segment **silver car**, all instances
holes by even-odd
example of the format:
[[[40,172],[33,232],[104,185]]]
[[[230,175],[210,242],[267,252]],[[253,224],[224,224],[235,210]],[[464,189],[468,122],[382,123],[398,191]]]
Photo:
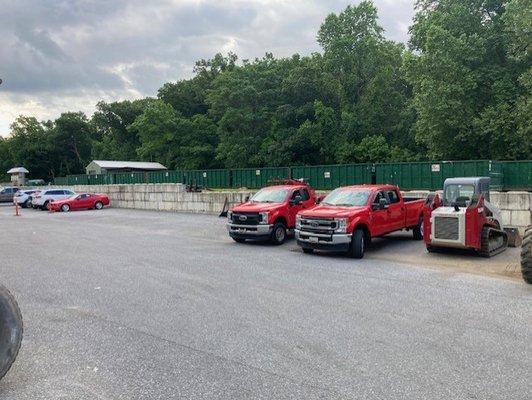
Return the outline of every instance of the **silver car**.
[[[19,188],[15,187],[4,187],[0,188],[0,202],[13,202],[14,196],[19,190]]]

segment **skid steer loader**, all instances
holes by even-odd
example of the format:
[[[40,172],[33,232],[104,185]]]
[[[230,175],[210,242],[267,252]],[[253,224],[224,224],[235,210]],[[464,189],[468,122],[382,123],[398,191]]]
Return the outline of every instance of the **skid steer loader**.
[[[8,371],[15,360],[21,345],[23,332],[22,317],[17,302],[10,292],[0,284],[0,379],[2,379]]]
[[[516,231],[511,229],[507,231],[503,230],[501,215],[499,209],[489,202],[490,198],[490,177],[469,177],[467,178],[449,178],[444,181],[443,196],[437,195],[427,201],[424,211],[424,240],[426,244],[427,251],[432,252],[439,248],[453,248],[474,249],[481,257],[490,257],[502,252],[508,247],[509,235],[514,235]],[[516,239],[512,237],[510,243],[515,243]]]

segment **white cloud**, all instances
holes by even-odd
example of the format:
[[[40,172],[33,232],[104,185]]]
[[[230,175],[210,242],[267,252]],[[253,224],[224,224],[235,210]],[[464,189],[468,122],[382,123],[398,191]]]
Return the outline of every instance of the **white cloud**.
[[[109,101],[155,95],[157,88],[166,82],[190,77],[195,60],[212,57],[215,53],[233,51],[242,59],[252,59],[270,52],[279,57],[289,56],[294,53],[307,54],[320,50],[315,38],[320,25],[329,12],[337,12],[358,1],[338,0],[163,0],[147,2],[143,0],[73,0],[66,2],[62,0],[5,0],[0,15],[0,76],[5,82],[0,86],[0,135],[6,135],[10,123],[20,114],[33,115],[40,119],[56,118],[62,111],[82,111],[91,114],[98,99]],[[395,41],[406,41],[408,28],[413,14],[413,0],[374,0],[387,36]]]

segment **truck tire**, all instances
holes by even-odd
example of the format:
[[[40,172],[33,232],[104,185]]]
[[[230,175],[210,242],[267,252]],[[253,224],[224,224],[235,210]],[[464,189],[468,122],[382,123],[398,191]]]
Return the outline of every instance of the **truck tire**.
[[[529,226],[525,231],[525,233],[522,244],[521,253],[521,265],[522,275],[525,282],[532,285],[532,226]]]
[[[274,224],[271,235],[271,242],[277,245],[280,245],[284,243],[286,239],[287,234],[285,225],[281,222],[278,222]]]
[[[23,328],[22,318],[20,310],[16,301],[9,291],[4,287],[0,285],[0,379],[2,379],[8,371],[15,360],[17,356],[22,342]]]
[[[43,211],[48,210],[48,207],[49,201],[45,201],[43,205],[41,206],[41,210]]]
[[[414,240],[422,240],[423,238],[423,218],[422,215],[419,219],[418,223],[413,229],[413,236]]]
[[[365,245],[365,232],[361,229],[356,229],[353,234],[352,239],[350,250],[350,257],[358,259],[362,259],[364,255]]]

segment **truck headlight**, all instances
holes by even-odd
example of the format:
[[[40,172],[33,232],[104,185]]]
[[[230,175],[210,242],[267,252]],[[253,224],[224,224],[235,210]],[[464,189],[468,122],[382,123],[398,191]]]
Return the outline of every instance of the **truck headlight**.
[[[336,220],[335,218],[336,226],[335,233],[346,233],[347,223],[347,219],[345,218],[337,218]]]
[[[295,228],[298,230],[302,229],[301,228],[301,218],[300,216],[296,216],[296,224]]]
[[[260,224],[268,224],[269,214],[268,212],[261,212],[263,213],[259,213],[260,217]]]
[[[227,213],[227,217],[229,221],[232,221],[232,217],[233,213],[232,211],[228,211]]]

